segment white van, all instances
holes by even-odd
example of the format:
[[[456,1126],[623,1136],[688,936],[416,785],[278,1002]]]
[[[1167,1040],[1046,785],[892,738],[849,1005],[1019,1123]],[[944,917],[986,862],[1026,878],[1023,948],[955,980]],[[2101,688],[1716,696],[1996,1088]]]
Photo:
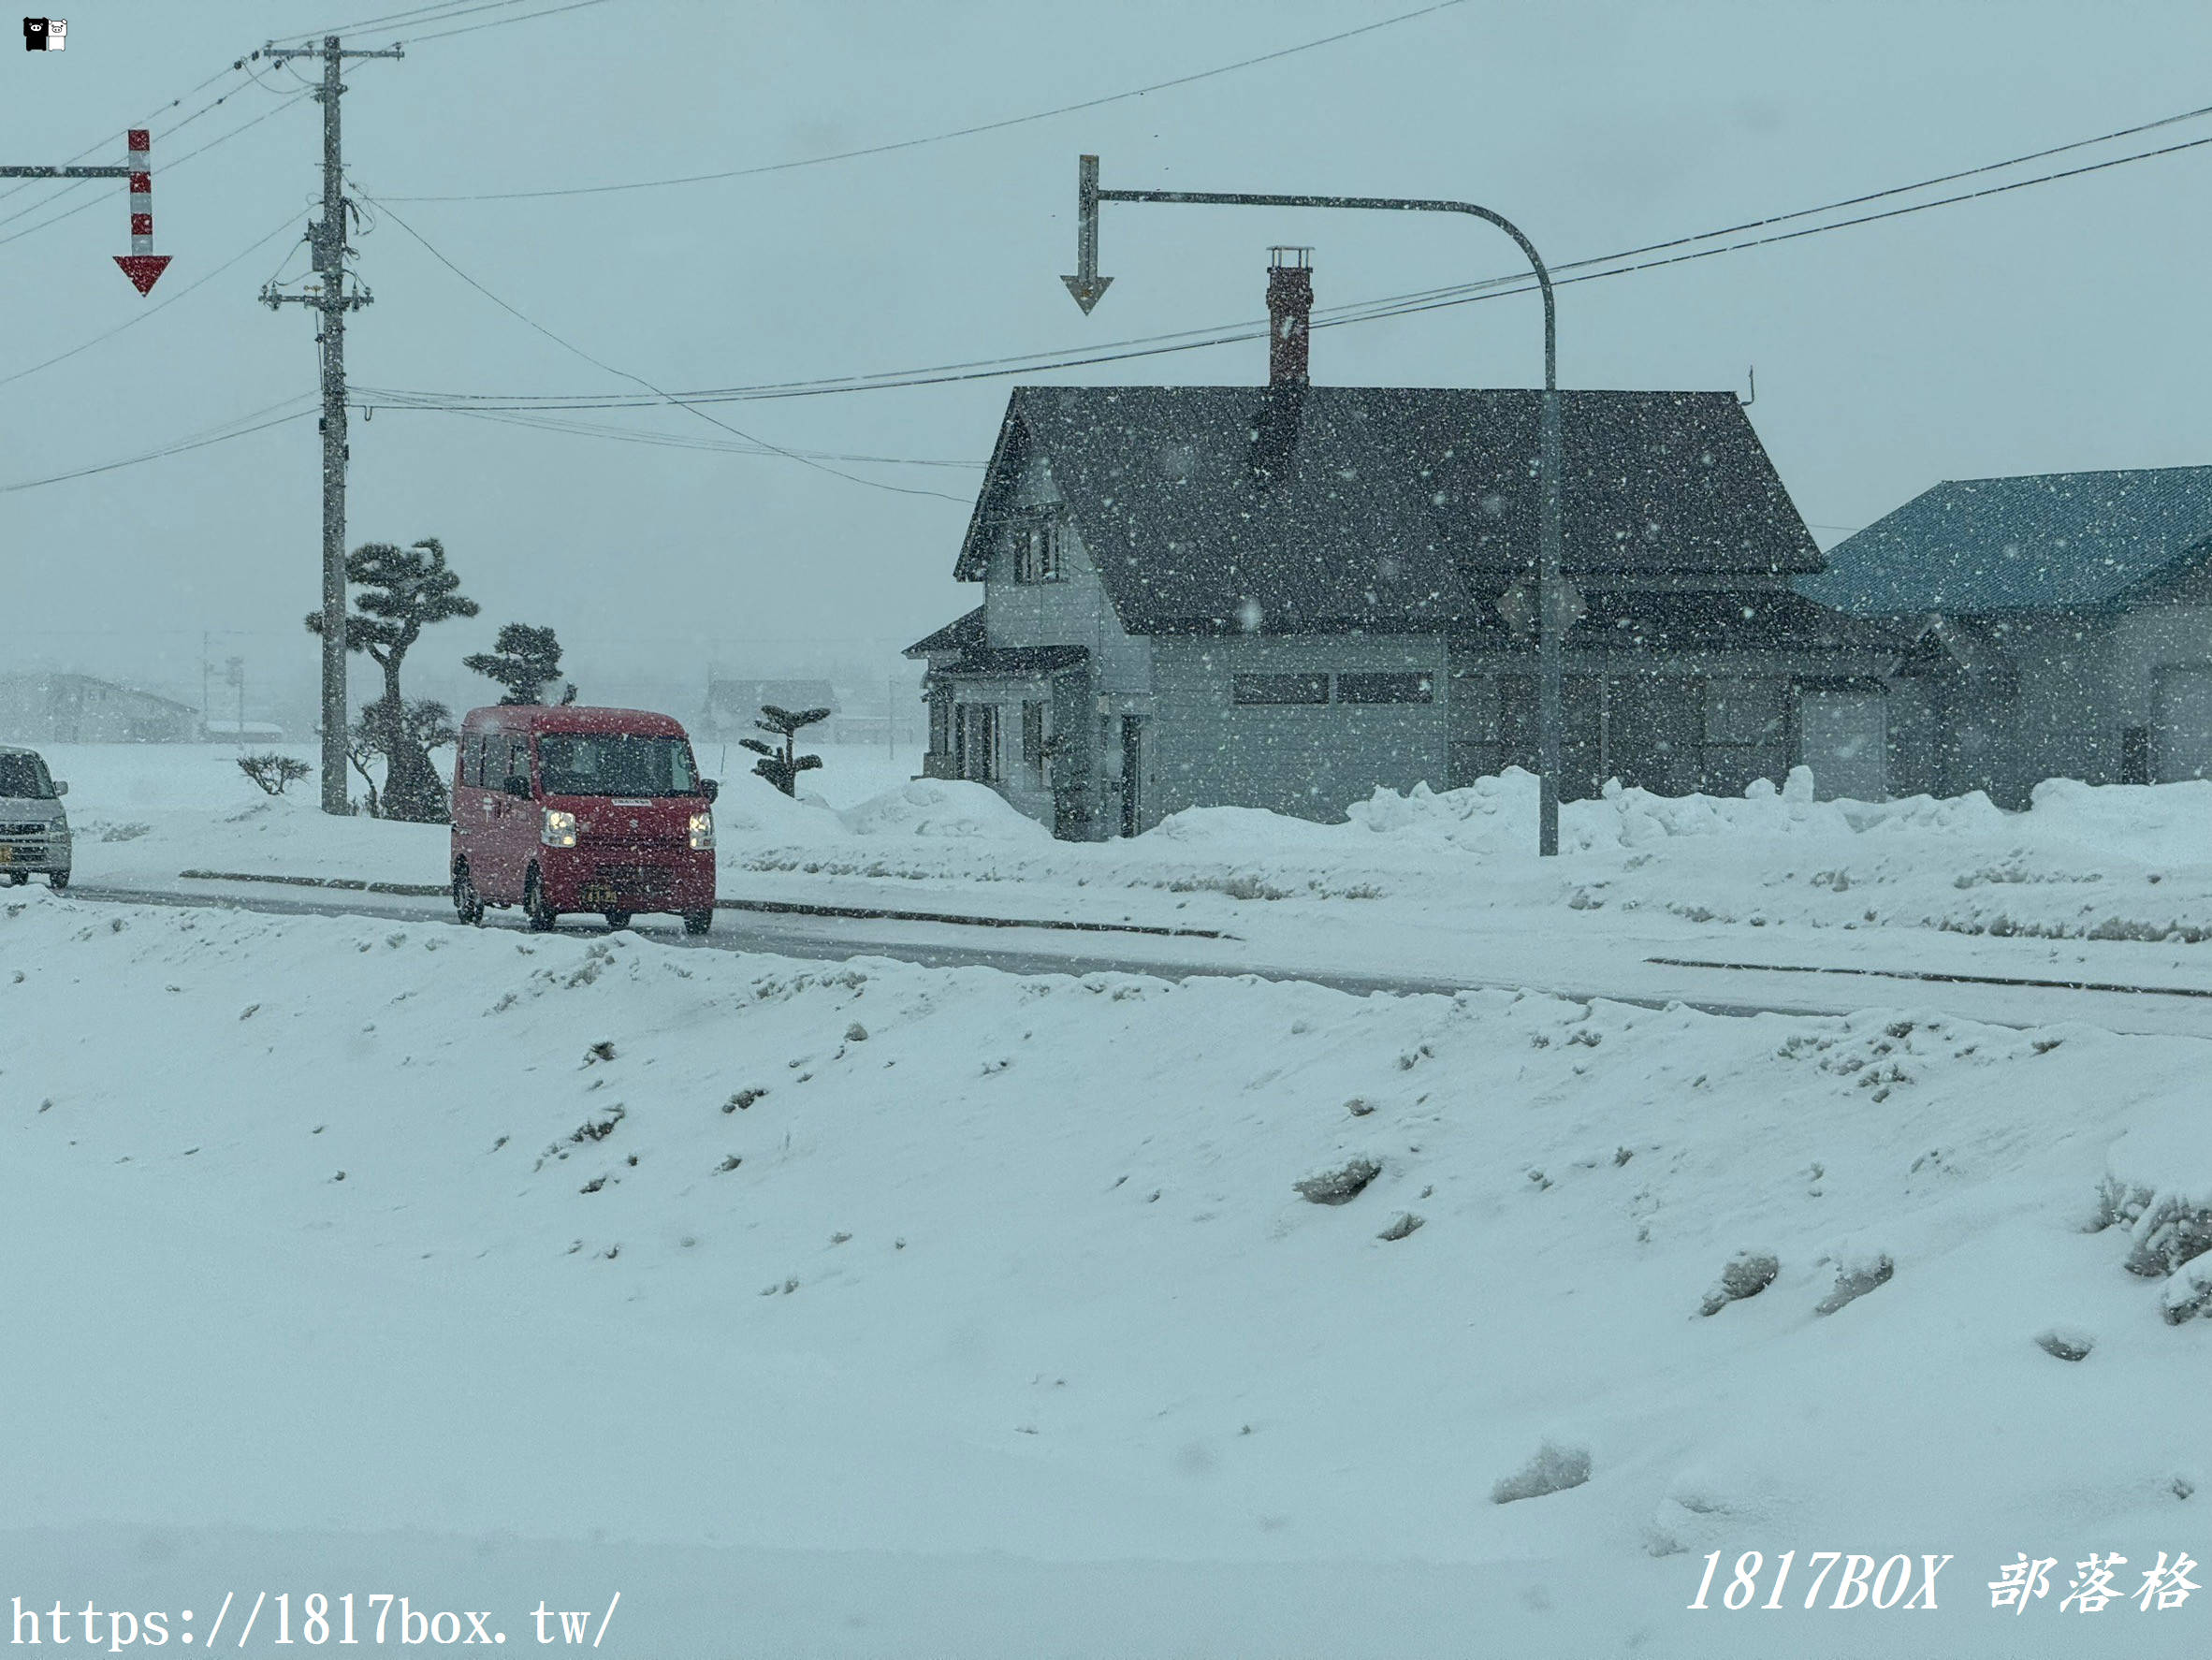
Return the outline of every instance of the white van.
[[[11,885],[23,885],[33,873],[43,873],[57,892],[68,886],[72,863],[72,837],[60,798],[66,794],[67,783],[53,781],[41,756],[34,750],[0,746],[0,875]]]

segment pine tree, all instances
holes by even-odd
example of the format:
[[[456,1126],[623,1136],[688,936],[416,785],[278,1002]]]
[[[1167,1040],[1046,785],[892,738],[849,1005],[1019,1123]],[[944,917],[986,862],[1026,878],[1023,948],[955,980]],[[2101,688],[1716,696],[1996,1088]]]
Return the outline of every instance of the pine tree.
[[[553,630],[514,622],[500,628],[493,653],[474,653],[463,659],[464,667],[488,677],[503,688],[501,705],[535,705],[548,702],[546,693],[560,677],[561,650]],[[576,688],[566,683],[557,702],[563,705],[575,703]]]
[[[441,541],[425,537],[405,549],[392,544],[366,543],[347,557],[346,580],[359,590],[346,622],[346,648],[363,652],[384,671],[385,693],[362,711],[375,747],[386,759],[386,783],[380,805],[382,816],[419,823],[444,822],[449,811],[444,787],[422,743],[409,736],[400,683],[401,664],[425,626],[455,618],[476,617],[480,606],[459,592],[459,576],[448,567]],[[315,612],[305,619],[310,633],[322,633],[323,618]]]
[[[754,764],[753,771],[789,795],[795,795],[795,779],[800,772],[822,767],[821,756],[795,754],[795,734],[800,730],[828,718],[832,709],[822,707],[794,712],[776,706],[762,706],[762,717],[754,722],[759,730],[779,735],[784,742],[780,751],[764,742],[750,737],[739,739],[741,745],[763,757]]]

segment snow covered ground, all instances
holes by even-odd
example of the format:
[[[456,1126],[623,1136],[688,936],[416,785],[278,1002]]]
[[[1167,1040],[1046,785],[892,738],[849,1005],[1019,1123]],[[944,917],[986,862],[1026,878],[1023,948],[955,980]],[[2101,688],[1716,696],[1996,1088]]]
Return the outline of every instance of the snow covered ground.
[[[602,1652],[621,1654],[2179,1654],[2204,1652],[2212,1591],[2168,1610],[2059,1611],[2077,1560],[2117,1551],[2125,1594],[2164,1551],[2210,1563],[2203,1394],[2211,1351],[2212,1143],[2203,1129],[2205,1039],[1978,1025],[1907,983],[1840,982],[1873,1006],[1845,1016],[1729,1018],[1508,991],[1387,998],[1245,979],[1061,978],[677,949],[636,934],[529,936],[417,921],[269,916],[85,902],[31,888],[0,895],[0,1202],[9,1249],[7,1438],[0,1444],[0,1556],[37,1597],[201,1607],[225,1588],[373,1593],[499,1610],[513,1642],[531,1606],[620,1608]],[[1635,793],[1567,808],[1567,853],[1540,865],[1526,849],[1527,779],[1368,802],[1334,827],[1225,810],[1186,814],[1133,843],[1059,845],[972,786],[908,782],[880,757],[824,770],[819,805],[733,779],[720,807],[724,893],[1226,927],[1245,950],[1305,949],[1350,966],[1544,965],[1557,980],[1646,952],[2009,970],[2036,959],[2212,986],[2212,786],[2046,791],[2020,816],[1981,803],[1660,802]],[[261,798],[219,749],[48,750],[71,790],[80,883],[172,887],[193,866],[436,882],[443,829],[322,819],[310,797]],[[1912,1559],[1948,1554],[1933,1613],[1802,1609],[1815,1551]],[[2051,1594],[2018,1616],[1991,1612],[1987,1584],[2019,1551],[2057,1560]],[[1763,1552],[1756,1608],[1720,1606],[1743,1551]],[[1783,1607],[1765,1609],[1783,1551],[1797,1552]],[[1688,1609],[1711,1551],[1723,1553],[1705,1611]]]
[[[409,1590],[418,1605],[584,1607],[621,1589],[618,1653],[2177,1653],[2201,1652],[2212,1600],[2086,1621],[2055,1606],[2081,1555],[2205,1550],[2203,1391],[2212,1319],[2168,1323],[2163,1280],[2128,1272],[2141,1220],[2090,1230],[2147,1162],[2162,1191],[2207,1193],[2199,1041],[1978,1027],[1893,1008],[1837,1020],[1732,1019],[1506,994],[1388,999],[1244,981],[1037,978],[866,962],[829,968],[649,942],[92,905],[26,889],[0,900],[0,1213],[8,1216],[10,1367],[0,1529],[40,1600],[91,1595],[200,1596],[216,1588]],[[1937,1611],[1688,1611],[1709,1551],[1799,1553],[1942,1554]],[[1990,1612],[1986,1583],[2021,1550],[2061,1562],[2054,1595],[2020,1618]],[[1760,1294],[1700,1314],[1731,1262],[1748,1252],[1778,1266]],[[1501,1505],[1517,1477],[1588,1462],[1580,1485]],[[1825,1298],[1893,1271],[1833,1314]]]

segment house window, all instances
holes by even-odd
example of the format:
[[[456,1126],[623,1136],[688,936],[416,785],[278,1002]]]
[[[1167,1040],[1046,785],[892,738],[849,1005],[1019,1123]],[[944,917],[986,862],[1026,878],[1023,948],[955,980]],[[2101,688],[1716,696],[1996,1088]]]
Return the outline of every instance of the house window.
[[[1232,677],[1232,702],[1239,706],[1290,705],[1320,705],[1329,702],[1329,681],[1326,674],[1284,674],[1263,675],[1243,674]]]
[[[1059,531],[1056,519],[1047,513],[1030,516],[1017,522],[1014,528],[1014,580],[1019,583],[1041,583],[1059,580],[1061,574]]]
[[[958,773],[962,779],[982,782],[997,782],[1000,777],[998,751],[998,708],[993,704],[964,704],[957,706]]]
[[[1381,705],[1429,704],[1433,701],[1433,677],[1426,673],[1356,673],[1336,676],[1337,702],[1349,705]]]

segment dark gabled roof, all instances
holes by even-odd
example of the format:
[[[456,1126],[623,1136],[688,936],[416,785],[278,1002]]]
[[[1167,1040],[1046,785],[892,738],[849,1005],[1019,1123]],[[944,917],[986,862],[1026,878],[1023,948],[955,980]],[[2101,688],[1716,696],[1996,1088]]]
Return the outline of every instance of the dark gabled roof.
[[[952,652],[965,652],[984,648],[986,641],[984,607],[979,606],[905,648],[902,654],[910,659]]]
[[[1826,572],[1797,582],[1799,592],[1862,615],[1964,614],[2108,604],[2201,549],[2212,533],[2212,466],[2067,473],[1944,482],[1828,550]]]
[[[1142,633],[1195,628],[1437,627],[1474,619],[1505,577],[1534,568],[1537,548],[1540,393],[1517,389],[1305,387],[1025,387],[1014,390],[955,575],[980,580],[1026,456],[1040,452],[1128,630]],[[1787,575],[1819,570],[1819,554],[1733,393],[1563,392],[1565,568],[1570,575]]]

